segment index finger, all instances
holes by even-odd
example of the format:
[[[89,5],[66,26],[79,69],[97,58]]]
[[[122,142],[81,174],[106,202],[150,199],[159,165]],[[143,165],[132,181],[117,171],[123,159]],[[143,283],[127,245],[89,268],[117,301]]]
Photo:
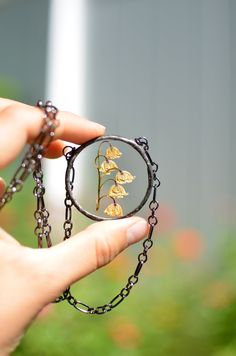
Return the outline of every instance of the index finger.
[[[34,140],[38,135],[42,126],[44,114],[41,109],[24,104],[4,99],[0,99],[0,168],[3,167],[14,160],[26,143]],[[72,113],[62,111],[58,111],[57,118],[60,123],[56,130],[54,140],[59,139],[65,140],[76,144],[80,144],[90,139],[103,135],[105,130],[104,126],[88,120]]]

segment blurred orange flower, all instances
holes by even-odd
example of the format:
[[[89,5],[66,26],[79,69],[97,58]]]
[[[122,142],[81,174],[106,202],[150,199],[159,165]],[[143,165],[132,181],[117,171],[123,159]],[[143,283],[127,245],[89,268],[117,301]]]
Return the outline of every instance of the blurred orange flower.
[[[174,251],[176,255],[176,256],[185,261],[193,261],[198,259],[202,256],[204,245],[203,247],[203,242],[202,238],[200,234],[197,230],[187,229],[188,230],[183,230],[178,232],[174,237],[173,244]]]
[[[112,339],[120,348],[125,349],[133,349],[137,348],[142,338],[142,334],[141,331],[135,323],[131,320],[127,318],[116,318],[110,323],[109,324],[109,333]]]

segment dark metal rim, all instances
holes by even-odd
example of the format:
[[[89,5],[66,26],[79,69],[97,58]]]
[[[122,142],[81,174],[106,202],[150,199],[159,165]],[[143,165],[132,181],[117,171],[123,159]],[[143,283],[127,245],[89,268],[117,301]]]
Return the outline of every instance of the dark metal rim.
[[[150,195],[152,189],[153,183],[153,172],[151,163],[149,159],[146,154],[145,150],[141,147],[134,141],[120,136],[102,136],[91,140],[83,144],[74,150],[67,162],[68,163],[66,171],[65,180],[66,190],[69,195],[71,200],[73,204],[82,214],[91,219],[97,221],[112,220],[123,219],[134,215],[144,206]],[[144,197],[138,206],[133,210],[127,214],[121,217],[111,218],[101,217],[94,214],[90,213],[82,207],[79,203],[73,196],[73,192],[71,188],[70,181],[70,173],[73,166],[74,161],[81,152],[87,147],[95,143],[104,140],[111,140],[120,141],[129,145],[137,151],[145,162],[147,168],[148,180],[148,186],[146,191]]]

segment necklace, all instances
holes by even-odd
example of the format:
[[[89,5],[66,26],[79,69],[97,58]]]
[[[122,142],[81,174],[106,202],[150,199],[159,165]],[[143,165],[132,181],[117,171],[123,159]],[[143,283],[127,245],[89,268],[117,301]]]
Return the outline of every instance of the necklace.
[[[79,311],[89,314],[103,314],[110,311],[118,305],[129,295],[131,290],[138,281],[142,267],[147,262],[149,249],[153,246],[152,234],[157,223],[156,211],[159,205],[156,199],[157,192],[160,182],[157,176],[158,166],[150,157],[148,140],[142,136],[133,140],[118,136],[102,136],[87,142],[77,148],[66,146],[62,152],[67,162],[67,167],[65,175],[65,220],[63,226],[65,240],[71,237],[73,225],[72,220],[72,208],[76,209],[88,218],[97,221],[113,219],[121,219],[132,216],[138,212],[150,198],[149,206],[150,214],[148,218],[149,230],[147,238],[144,240],[142,252],[138,256],[138,263],[133,273],[129,276],[126,284],[117,295],[104,305],[92,307],[78,300],[72,295],[69,286],[54,302],[66,301]],[[43,173],[41,163],[44,153],[53,139],[59,122],[56,117],[58,110],[49,100],[44,104],[39,100],[37,105],[44,113],[42,128],[37,138],[28,148],[19,166],[0,200],[0,210],[10,201],[15,193],[21,191],[24,183],[28,176],[32,173],[35,183],[35,187],[33,191],[37,204],[34,214],[36,225],[34,232],[38,240],[38,248],[43,248],[44,240],[49,249],[52,245],[50,236],[51,226],[48,221],[49,213],[45,206],[44,198],[45,188],[43,181]],[[97,178],[96,200],[94,206],[95,212],[91,212],[82,206],[74,191],[77,161],[82,153],[92,147],[96,147],[94,161]],[[123,169],[120,159],[122,155],[119,145],[125,145],[137,153],[142,163],[146,166],[147,178],[147,187],[144,195],[134,208],[126,212],[120,201],[127,197],[126,185],[132,185],[136,179],[135,175],[131,172]]]

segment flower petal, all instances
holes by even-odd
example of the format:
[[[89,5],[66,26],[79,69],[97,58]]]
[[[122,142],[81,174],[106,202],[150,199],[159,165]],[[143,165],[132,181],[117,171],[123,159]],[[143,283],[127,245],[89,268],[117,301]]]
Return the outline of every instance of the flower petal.
[[[111,203],[113,204],[108,205],[106,209],[105,208],[104,213],[110,216],[115,217],[123,216],[123,212],[122,208],[119,204],[115,203]]]
[[[119,158],[122,154],[118,148],[114,146],[110,145],[106,150],[105,156],[110,159],[114,159]]]
[[[106,160],[102,162],[99,170],[101,172],[109,175],[111,172],[113,170],[118,168],[117,164],[114,161],[110,160]]]
[[[123,197],[128,195],[128,194],[125,190],[123,186],[116,184],[110,187],[108,195],[111,197],[116,198],[123,198]]]
[[[126,171],[118,171],[115,178],[116,182],[120,184],[131,183],[136,177],[131,174],[130,172]]]

